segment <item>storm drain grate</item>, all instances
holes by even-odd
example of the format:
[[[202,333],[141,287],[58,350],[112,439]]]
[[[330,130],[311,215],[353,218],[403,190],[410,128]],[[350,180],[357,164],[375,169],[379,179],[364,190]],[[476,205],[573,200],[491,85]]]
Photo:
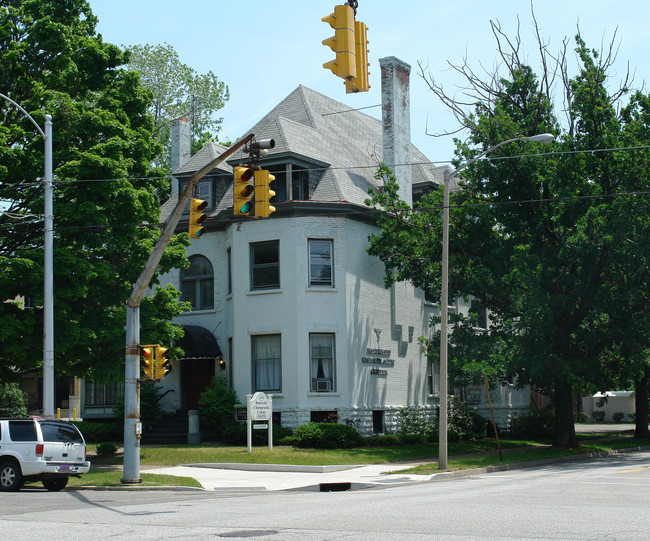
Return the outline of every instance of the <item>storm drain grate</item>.
[[[351,489],[351,482],[334,482],[332,483],[320,483],[320,492],[328,492],[347,491]]]

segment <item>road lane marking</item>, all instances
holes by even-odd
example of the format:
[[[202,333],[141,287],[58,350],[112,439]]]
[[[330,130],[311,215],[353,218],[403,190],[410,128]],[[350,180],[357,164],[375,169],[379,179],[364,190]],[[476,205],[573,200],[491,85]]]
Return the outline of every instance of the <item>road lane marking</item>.
[[[650,469],[650,466],[643,466],[645,467],[641,467],[627,470],[623,470],[622,473],[629,473]]]

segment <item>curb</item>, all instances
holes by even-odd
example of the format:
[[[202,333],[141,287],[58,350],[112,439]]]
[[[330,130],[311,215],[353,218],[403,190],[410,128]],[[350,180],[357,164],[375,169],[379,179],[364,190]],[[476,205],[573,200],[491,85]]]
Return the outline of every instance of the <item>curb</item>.
[[[582,461],[597,458],[605,458],[633,452],[650,451],[650,446],[638,446],[616,450],[596,452],[560,457],[556,457],[531,461],[498,465],[472,469],[451,471],[431,474],[426,481],[441,481],[454,478],[459,478],[484,473],[493,473],[520,469],[538,467],[553,464]]]

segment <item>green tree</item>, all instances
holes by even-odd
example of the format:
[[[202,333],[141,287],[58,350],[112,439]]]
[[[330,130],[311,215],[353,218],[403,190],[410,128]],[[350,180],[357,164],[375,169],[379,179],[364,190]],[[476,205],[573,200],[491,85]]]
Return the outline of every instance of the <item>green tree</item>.
[[[53,115],[54,214],[55,370],[59,373],[91,376],[100,381],[123,375],[125,302],[159,234],[160,204],[167,197],[169,181],[150,165],[161,149],[153,137],[153,120],[149,112],[150,93],[141,86],[137,73],[122,68],[129,56],[114,45],[104,43],[95,31],[96,19],[85,0],[0,0],[0,88],[43,125],[45,112]],[[43,195],[40,181],[43,173],[43,141],[32,125],[13,105],[0,101],[0,197],[5,208],[0,218],[0,298],[7,302],[0,302],[0,378],[15,377],[16,372],[38,368],[42,359],[43,256]],[[180,333],[165,321],[181,310],[176,291],[164,289],[142,306],[148,318],[142,324],[155,330],[161,343],[167,343]],[[174,237],[160,265],[160,271],[186,266],[186,234]],[[22,309],[21,304],[12,300],[21,295],[34,298],[35,309]]]
[[[28,413],[27,406],[27,399],[26,394],[21,391],[17,383],[4,383],[0,385],[0,416],[21,417],[27,417]]]
[[[193,152],[198,151],[207,141],[218,141],[217,137],[223,119],[215,117],[216,112],[224,106],[229,97],[228,87],[211,71],[201,75],[191,67],[181,62],[178,54],[170,44],[155,45],[134,45],[127,48],[129,55],[128,67],[139,73],[143,86],[152,92],[152,99],[150,109],[154,119],[154,131],[156,139],[163,147],[162,159],[157,160],[161,167],[168,169],[170,162],[169,158],[171,123],[174,119],[184,116],[190,119],[193,131]]]
[[[648,198],[631,195],[649,191],[650,177],[644,167],[648,157],[647,149],[624,150],[648,143],[643,97],[638,94],[618,113],[617,108],[627,91],[626,80],[619,90],[610,94],[605,83],[613,58],[588,49],[577,35],[578,75],[569,79],[565,51],[556,63],[543,46],[540,77],[519,59],[518,40],[505,40],[497,27],[493,27],[507,75],[481,80],[465,65],[457,69],[467,77],[474,106],[469,112],[428,78],[433,91],[458,114],[462,126],[471,132],[466,143],[457,142],[457,166],[506,139],[549,132],[559,136],[550,156],[531,143],[512,143],[462,171],[460,186],[451,196],[450,271],[450,296],[471,295],[490,310],[489,330],[478,337],[461,324],[454,326],[450,351],[450,365],[474,374],[484,371],[521,385],[528,384],[552,397],[555,408],[555,445],[575,447],[573,392],[578,384],[605,380],[602,355],[624,341],[646,350],[650,338],[647,331],[631,324],[635,317],[647,320],[648,269],[647,258],[650,210]],[[381,234],[372,236],[369,252],[385,261],[387,284],[403,279],[432,292],[440,292],[441,192],[423,197],[413,210],[397,199],[395,187],[389,183],[381,194],[374,194],[370,203],[387,211],[380,215]],[[567,120],[561,124],[554,114],[555,89],[550,82],[554,73],[563,74],[561,95],[566,97]],[[430,341],[429,355],[436,356],[439,339]]]

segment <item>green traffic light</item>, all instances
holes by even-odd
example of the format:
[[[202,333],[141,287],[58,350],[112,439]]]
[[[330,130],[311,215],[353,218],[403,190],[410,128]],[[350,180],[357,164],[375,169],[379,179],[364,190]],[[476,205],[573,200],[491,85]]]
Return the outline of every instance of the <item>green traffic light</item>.
[[[243,213],[248,213],[250,209],[250,202],[247,202],[240,208],[240,212]]]

